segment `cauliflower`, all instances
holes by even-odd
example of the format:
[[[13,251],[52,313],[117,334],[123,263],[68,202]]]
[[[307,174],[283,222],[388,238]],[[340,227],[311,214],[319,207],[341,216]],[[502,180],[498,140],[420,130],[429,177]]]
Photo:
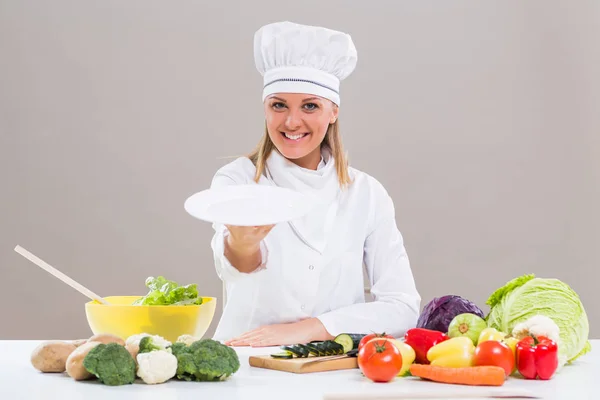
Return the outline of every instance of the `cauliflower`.
[[[171,342],[168,341],[162,337],[158,335],[152,335],[148,333],[143,333],[134,335],[128,337],[125,342],[125,345],[135,346],[139,347],[141,340],[145,337],[151,336],[155,345],[165,348],[171,346]]]
[[[200,340],[200,339],[188,334],[184,334],[184,335],[179,336],[176,342],[177,343],[182,343],[186,345],[187,346],[191,345],[194,342]]]
[[[174,377],[177,371],[177,359],[171,352],[164,350],[154,350],[152,351],[138,354],[137,359],[138,364],[137,375],[139,377],[147,384],[158,384],[163,383]]]
[[[139,353],[145,353],[158,350],[166,350],[171,353],[170,347],[166,346],[172,346],[170,342],[163,339],[157,339],[157,336],[145,336],[140,340],[139,345]]]
[[[139,333],[141,334],[132,335],[127,338],[125,342],[126,345],[134,345],[139,347],[139,343],[143,337],[150,336],[152,336],[150,334],[146,333]]]
[[[545,336],[558,343],[559,339],[559,328],[555,322],[550,318],[544,315],[535,315],[524,322],[517,324],[512,331],[512,336],[513,336],[520,340],[524,337],[531,335],[538,336]]]

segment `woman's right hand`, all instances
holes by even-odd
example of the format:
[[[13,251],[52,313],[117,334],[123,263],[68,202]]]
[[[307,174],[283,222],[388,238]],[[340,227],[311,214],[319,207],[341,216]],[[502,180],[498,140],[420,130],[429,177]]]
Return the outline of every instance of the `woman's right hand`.
[[[241,272],[249,273],[257,269],[263,263],[260,247],[260,243],[275,225],[257,226],[248,227],[244,226],[235,226],[225,225],[229,231],[229,234],[225,240],[225,255],[232,265]]]
[[[253,226],[239,226],[225,225],[229,231],[229,235],[227,239],[229,247],[234,251],[245,252],[256,250],[260,247],[260,243],[272,229],[275,225]]]

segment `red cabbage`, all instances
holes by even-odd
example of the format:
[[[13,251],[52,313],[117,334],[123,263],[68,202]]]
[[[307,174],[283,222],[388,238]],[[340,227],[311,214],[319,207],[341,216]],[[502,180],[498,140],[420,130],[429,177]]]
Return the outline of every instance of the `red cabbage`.
[[[416,327],[439,331],[447,333],[449,325],[455,316],[464,313],[471,313],[477,315],[482,318],[485,318],[483,311],[477,305],[466,299],[456,295],[448,295],[435,298],[425,305],[418,319]]]

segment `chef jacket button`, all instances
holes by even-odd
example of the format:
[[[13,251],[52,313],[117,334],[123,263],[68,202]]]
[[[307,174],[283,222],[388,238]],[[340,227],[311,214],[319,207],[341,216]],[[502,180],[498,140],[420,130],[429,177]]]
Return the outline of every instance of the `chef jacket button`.
[[[314,268],[314,266],[313,265],[309,265],[309,270],[313,270]]]

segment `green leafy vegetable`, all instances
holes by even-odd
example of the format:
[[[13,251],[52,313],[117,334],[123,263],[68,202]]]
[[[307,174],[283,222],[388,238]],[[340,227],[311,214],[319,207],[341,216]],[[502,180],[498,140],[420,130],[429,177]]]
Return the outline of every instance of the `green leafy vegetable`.
[[[197,284],[192,284],[181,286],[175,281],[168,280],[162,276],[155,277],[147,277],[145,284],[150,291],[146,295],[134,301],[132,305],[197,305],[202,304],[202,297],[198,296]]]
[[[235,373],[239,369],[240,365],[239,359],[235,350],[212,339],[203,339],[195,342],[188,346],[184,344],[174,344],[171,348],[178,361],[177,374],[177,378],[181,380],[192,381],[221,381],[225,380]]]
[[[510,334],[518,323],[523,322],[536,315],[544,315],[553,320],[559,326],[559,363],[560,367],[588,352],[591,348],[588,338],[589,332],[589,321],[581,300],[575,291],[567,284],[557,279],[549,279],[537,278],[532,274],[518,277],[510,281],[504,286],[496,290],[489,298],[486,303],[492,308],[486,318],[488,326]]]
[[[115,386],[131,384],[135,381],[136,373],[136,366],[135,361],[127,349],[122,345],[115,343],[99,344],[89,351],[84,359],[83,364],[84,368],[89,372],[94,375],[103,383],[110,386]]]

